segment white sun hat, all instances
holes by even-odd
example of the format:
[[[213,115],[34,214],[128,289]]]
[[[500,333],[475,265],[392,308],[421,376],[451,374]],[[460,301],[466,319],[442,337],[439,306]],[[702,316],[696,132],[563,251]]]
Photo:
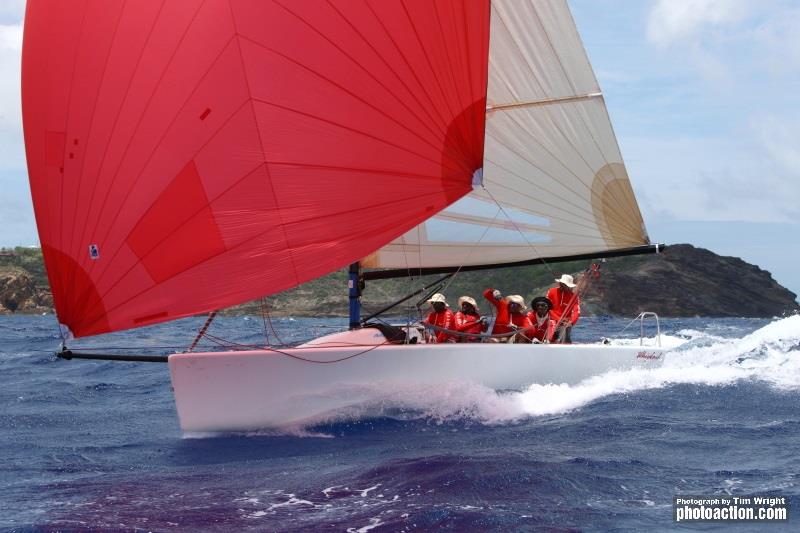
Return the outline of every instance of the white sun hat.
[[[525,304],[524,299],[521,295],[514,294],[516,295],[510,295],[506,297],[506,300],[510,303],[515,303],[519,305],[520,306],[520,310],[523,311],[527,308]]]
[[[446,299],[444,295],[440,293],[436,293],[431,296],[431,298],[427,300],[427,302],[432,304],[433,303],[439,302],[447,304],[446,303]]]
[[[576,286],[576,285],[573,281],[573,277],[570,275],[566,274],[562,274],[561,278],[557,279],[555,279],[555,282],[564,284],[571,288],[577,287]]]
[[[464,302],[471,304],[477,311],[478,308],[477,303],[475,299],[469,296],[463,296],[458,299],[458,306],[461,307]]]

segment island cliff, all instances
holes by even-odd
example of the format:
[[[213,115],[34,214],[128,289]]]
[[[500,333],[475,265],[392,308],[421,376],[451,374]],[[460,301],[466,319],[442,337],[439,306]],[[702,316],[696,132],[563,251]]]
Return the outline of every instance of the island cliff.
[[[632,317],[643,311],[652,311],[666,317],[711,316],[724,317],[773,317],[800,311],[796,295],[778,284],[768,272],[734,257],[724,257],[687,244],[671,245],[662,254],[611,259],[601,264],[600,276],[592,281],[583,298],[583,314],[588,315],[611,315]],[[480,293],[487,287],[497,288],[505,294],[521,294],[528,301],[535,296],[544,294],[553,283],[553,278],[566,272],[578,276],[590,263],[582,261],[550,265],[463,273],[441,289],[453,306],[460,295],[473,295],[481,303]],[[52,312],[53,305],[39,249],[18,249],[0,253],[0,314]],[[345,316],[347,312],[346,272],[339,271],[266,299],[265,309],[275,315],[316,316]],[[385,306],[436,278],[410,281],[406,279],[369,282],[363,294],[363,316]],[[252,302],[225,311],[231,313],[261,313],[262,302]],[[481,305],[481,311],[488,312],[487,305]],[[406,312],[398,307],[395,314]]]

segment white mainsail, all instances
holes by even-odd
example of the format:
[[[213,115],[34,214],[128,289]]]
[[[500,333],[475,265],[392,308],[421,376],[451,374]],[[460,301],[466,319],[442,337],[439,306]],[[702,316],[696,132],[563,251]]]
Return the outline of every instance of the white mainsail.
[[[565,0],[492,0],[489,52],[484,164],[482,176],[477,175],[473,192],[360,262],[367,268],[409,268],[506,263],[533,259],[595,253],[650,244],[598,84]]]

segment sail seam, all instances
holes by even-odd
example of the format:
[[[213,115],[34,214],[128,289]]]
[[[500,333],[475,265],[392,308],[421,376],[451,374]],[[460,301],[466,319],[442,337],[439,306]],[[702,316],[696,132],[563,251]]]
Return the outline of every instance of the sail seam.
[[[363,98],[327,77],[290,57],[247,36],[242,35],[239,37],[300,67],[352,97],[384,117],[393,122],[412,135],[435,150],[439,149],[430,139],[426,139],[413,128],[405,124],[398,119],[390,115],[384,110],[372,104]],[[371,78],[384,88],[388,93],[406,109],[411,111],[394,93],[381,83],[358,62],[317,28],[281,4],[275,3],[311,29],[363,71],[367,72]]]
[[[428,122],[415,113],[415,108],[408,106],[399,95],[392,91],[376,76],[370,71],[364,68],[362,64],[353,59],[356,65],[385,90],[422,125],[435,137],[439,134],[430,126],[436,120],[422,104],[415,93],[408,86],[402,78],[394,69],[390,63],[377,51],[375,47],[341,11],[329,0],[329,4],[334,11],[343,19],[354,32],[375,55],[402,85],[409,95],[417,104],[417,108],[426,114]]]
[[[357,100],[384,117],[399,126],[407,132],[435,150],[439,149],[434,143],[420,135],[411,128],[401,122],[365,100],[354,93],[346,89],[332,80],[285,55],[254,40],[246,36],[238,36],[240,40],[244,40],[287,60],[309,72]],[[289,111],[293,112],[353,131],[362,134],[400,149],[407,150],[395,144],[389,143],[383,139],[367,133],[348,127],[343,124],[331,121],[320,116],[302,112],[298,110],[251,96],[253,101],[277,107]],[[417,153],[409,152],[413,154],[424,158],[435,163],[439,164],[439,161],[434,160]],[[462,166],[462,171],[467,169]]]

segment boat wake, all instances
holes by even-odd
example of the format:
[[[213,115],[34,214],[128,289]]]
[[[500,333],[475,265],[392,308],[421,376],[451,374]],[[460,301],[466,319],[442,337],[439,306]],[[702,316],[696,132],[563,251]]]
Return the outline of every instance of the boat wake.
[[[742,338],[728,338],[695,330],[681,330],[671,336],[662,336],[662,345],[671,348],[662,367],[654,369],[634,369],[623,371],[613,371],[587,379],[575,385],[559,384],[533,384],[523,391],[496,391],[481,385],[458,382],[429,386],[405,386],[375,384],[369,391],[359,390],[362,395],[366,393],[370,400],[343,412],[331,413],[322,420],[315,420],[311,424],[351,421],[371,418],[426,419],[438,423],[465,420],[489,425],[513,423],[531,417],[563,414],[607,396],[661,388],[677,384],[724,386],[745,380],[760,381],[780,390],[800,390],[800,314],[775,321]],[[637,340],[616,340],[616,344],[639,344]]]

